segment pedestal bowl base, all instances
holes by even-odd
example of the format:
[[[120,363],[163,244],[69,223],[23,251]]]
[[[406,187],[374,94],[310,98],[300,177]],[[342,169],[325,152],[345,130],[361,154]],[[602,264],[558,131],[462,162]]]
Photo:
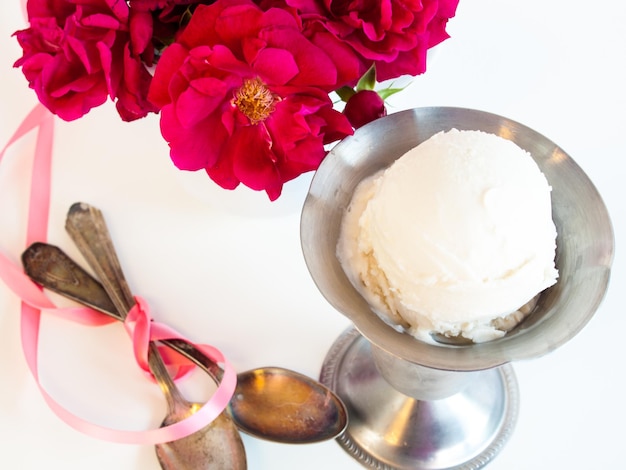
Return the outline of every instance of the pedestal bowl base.
[[[335,342],[325,358],[321,373],[320,381],[339,395],[347,407],[349,419],[348,429],[337,440],[344,450],[366,467],[382,470],[402,469],[425,470],[475,470],[484,467],[499,453],[512,433],[517,419],[519,395],[517,383],[512,366],[506,365],[477,372],[463,389],[449,397],[428,401],[414,399],[397,391],[379,373],[373,359],[370,344],[355,328],[349,328]]]

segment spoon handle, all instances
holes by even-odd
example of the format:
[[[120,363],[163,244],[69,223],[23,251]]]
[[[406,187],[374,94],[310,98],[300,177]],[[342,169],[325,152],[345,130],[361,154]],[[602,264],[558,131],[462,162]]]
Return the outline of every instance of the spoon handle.
[[[66,230],[101,281],[104,288],[110,297],[120,317],[125,319],[129,311],[134,305],[135,301],[126,281],[113,245],[111,237],[102,213],[99,209],[84,203],[76,203],[71,206],[66,221]],[[152,340],[149,344],[148,363],[151,371],[164,394],[170,410],[175,411],[185,401],[170,375],[158,351],[156,344]],[[189,408],[183,405],[184,413]]]
[[[66,230],[101,281],[123,320],[135,303],[135,302],[122,270],[103,216],[100,210],[84,203],[76,203],[71,206],[66,219]]]
[[[56,246],[40,242],[36,242],[29,246],[22,254],[22,262],[25,272],[32,280],[45,288],[109,316],[119,321],[123,320],[101,283],[92,276],[61,249]],[[220,382],[223,376],[223,370],[213,361],[199,350],[193,344],[181,339],[167,339],[160,342],[189,359],[208,374],[216,383]]]

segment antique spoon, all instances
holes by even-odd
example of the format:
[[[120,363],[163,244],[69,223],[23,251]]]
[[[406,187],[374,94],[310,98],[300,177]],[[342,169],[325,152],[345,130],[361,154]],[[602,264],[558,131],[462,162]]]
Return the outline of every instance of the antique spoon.
[[[156,445],[156,454],[162,468],[168,470],[192,470],[207,469],[242,470],[247,468],[245,451],[240,435],[230,418],[222,413],[218,419],[196,432],[184,438]],[[112,241],[101,212],[96,208],[83,204],[74,204],[69,211],[66,222],[66,229],[92,268],[97,273],[119,316],[123,320],[135,303],[120,266]],[[197,411],[201,405],[187,401],[180,392],[168,372],[155,343],[150,341],[148,355],[149,366],[167,401],[168,412],[161,426],[169,425],[182,420]]]
[[[335,438],[343,432],[347,425],[347,412],[343,403],[334,393],[315,380],[291,370],[273,367],[265,367],[238,374],[238,384],[228,410],[239,429],[253,436],[273,441],[293,444],[318,442]],[[26,273],[34,281],[48,289],[117,319],[121,318],[101,284],[97,281],[58,247],[36,242],[23,253],[22,258]],[[175,339],[161,342],[187,357],[216,380],[221,379],[222,369],[199,351],[191,343]]]

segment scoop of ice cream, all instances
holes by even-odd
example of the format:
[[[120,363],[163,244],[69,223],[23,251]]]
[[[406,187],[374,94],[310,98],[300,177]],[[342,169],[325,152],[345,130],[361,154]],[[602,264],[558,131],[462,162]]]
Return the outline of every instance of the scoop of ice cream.
[[[498,136],[478,131],[453,131],[437,134],[408,152],[385,170],[360,184],[344,217],[337,249],[338,258],[351,281],[378,314],[391,323],[407,330],[418,338],[429,339],[432,332],[455,336],[460,335],[478,342],[499,338],[528,312],[523,307],[539,293],[557,281],[558,273],[555,267],[556,231],[551,215],[550,186],[531,156],[512,142]]]

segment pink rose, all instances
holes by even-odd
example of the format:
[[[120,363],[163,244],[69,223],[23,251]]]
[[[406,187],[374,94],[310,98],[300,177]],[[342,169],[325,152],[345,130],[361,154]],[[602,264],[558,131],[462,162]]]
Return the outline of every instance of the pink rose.
[[[354,128],[359,128],[366,124],[387,114],[384,101],[380,95],[375,91],[371,90],[361,90],[350,97],[346,103],[343,113],[344,113]]]
[[[161,109],[161,132],[170,145],[170,156],[178,168],[186,170],[205,169],[210,177],[223,188],[232,189],[241,183],[255,190],[265,190],[272,201],[280,195],[283,183],[317,167],[325,155],[324,144],[351,134],[352,129],[345,116],[333,109],[328,92],[336,86],[337,72],[333,62],[326,53],[303,36],[297,18],[285,10],[277,9],[262,10],[249,0],[219,0],[209,6],[199,5],[177,42],[166,49],[157,65],[149,96]]]
[[[23,56],[14,64],[21,69],[42,104],[65,120],[73,120],[82,116],[92,108],[105,102],[108,97],[116,101],[117,110],[123,119],[129,121],[142,117],[157,109],[146,99],[151,77],[130,44],[129,22],[130,12],[126,2],[113,0],[29,0],[27,5],[30,27],[15,34],[23,50]]]
[[[302,15],[306,30],[315,30],[321,27],[330,33],[338,40],[350,45],[366,62],[376,64],[377,77],[381,81],[398,77],[402,75],[418,75],[426,71],[426,51],[449,37],[445,30],[448,19],[454,16],[459,0],[366,0],[356,1],[334,0],[262,0],[269,3],[283,2],[296,9]]]

